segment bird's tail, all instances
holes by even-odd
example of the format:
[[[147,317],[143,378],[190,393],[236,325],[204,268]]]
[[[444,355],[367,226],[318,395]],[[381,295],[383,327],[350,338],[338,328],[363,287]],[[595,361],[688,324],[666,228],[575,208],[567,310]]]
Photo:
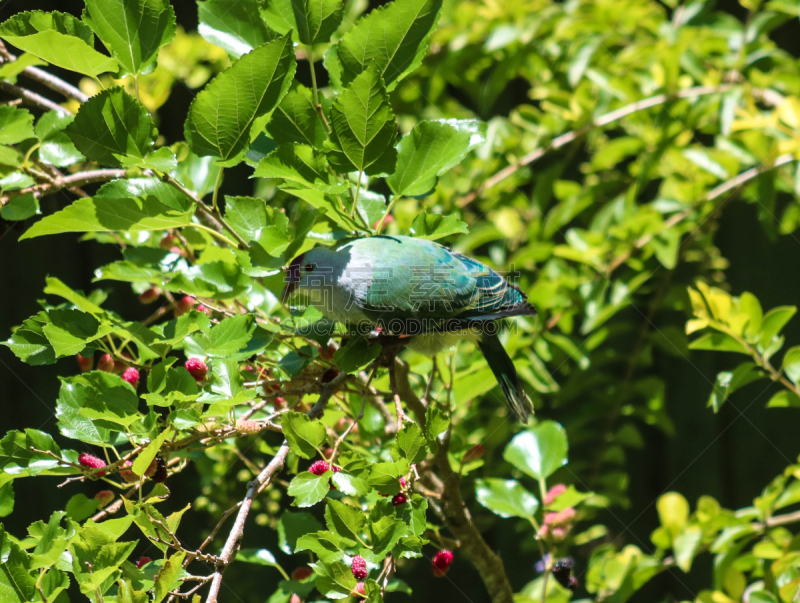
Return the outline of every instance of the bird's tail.
[[[478,339],[479,347],[502,389],[510,409],[520,422],[526,423],[530,414],[533,413],[533,404],[524,389],[511,359],[505,350],[496,334],[485,334]]]

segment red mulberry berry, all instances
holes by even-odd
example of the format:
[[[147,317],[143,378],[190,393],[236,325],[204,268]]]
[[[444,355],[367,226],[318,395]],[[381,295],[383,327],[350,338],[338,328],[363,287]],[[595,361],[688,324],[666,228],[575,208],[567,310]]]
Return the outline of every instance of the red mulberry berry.
[[[122,379],[127,382],[135,389],[137,388],[139,381],[139,372],[136,368],[130,367],[124,371],[122,375]]]
[[[103,490],[96,493],[95,498],[98,502],[98,508],[101,509],[105,507],[113,501],[114,497],[114,493],[109,490]]]
[[[366,597],[365,584],[364,582],[358,582],[356,586],[353,589],[352,594],[353,594],[362,598]]]
[[[485,450],[484,446],[481,444],[476,444],[465,452],[464,456],[462,458],[462,463],[467,463],[478,460],[484,456]]]
[[[99,458],[93,455],[86,453],[81,453],[78,458],[78,461],[81,466],[91,469],[96,469],[101,468],[106,466],[106,462]],[[98,475],[103,475],[105,472],[99,472]]]
[[[353,559],[351,565],[351,570],[354,577],[359,580],[363,580],[367,577],[368,573],[365,559],[359,555],[356,555]]]
[[[189,312],[194,306],[196,302],[191,296],[186,296],[177,302],[174,312],[175,317],[179,317]]]
[[[139,295],[139,299],[140,303],[145,304],[149,304],[157,300],[160,295],[159,289],[151,287]]]
[[[198,381],[204,380],[208,371],[208,367],[203,361],[198,358],[191,358],[186,361],[185,366],[186,370]]]
[[[125,467],[120,470],[120,475],[125,482],[130,483],[134,483],[138,481],[139,477],[130,469],[133,463],[129,460],[126,460],[121,467]]]
[[[437,552],[432,561],[434,576],[441,577],[446,574],[453,560],[453,554],[450,550],[444,549]]]
[[[140,557],[136,562],[137,569],[141,569],[143,566],[152,561],[151,558],[143,556],[144,557]]]
[[[568,489],[564,484],[557,484],[551,488],[545,495],[544,499],[544,503],[546,506],[550,505],[560,496]]]
[[[257,421],[246,419],[239,419],[236,423],[236,427],[240,432],[248,434],[254,434],[260,432],[263,428],[262,424],[258,423]]]
[[[100,358],[97,364],[97,370],[105,372],[113,373],[115,369],[115,364],[114,360],[110,354],[103,354]]]
[[[391,501],[392,505],[397,506],[405,504],[407,502],[407,498],[405,494],[401,492],[394,496]]]
[[[77,354],[76,356],[79,367],[82,372],[86,372],[91,371],[94,365],[94,360],[93,356],[84,356]]]
[[[313,574],[313,570],[308,567],[299,567],[294,570],[291,575],[291,580],[301,581],[309,577]]]
[[[329,470],[329,465],[326,461],[318,460],[313,463],[309,468],[308,471],[317,476],[321,476],[327,471]]]

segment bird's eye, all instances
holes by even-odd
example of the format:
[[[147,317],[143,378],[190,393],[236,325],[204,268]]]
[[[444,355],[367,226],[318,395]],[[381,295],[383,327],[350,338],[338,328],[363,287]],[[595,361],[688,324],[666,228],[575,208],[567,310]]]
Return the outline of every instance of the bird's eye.
[[[315,270],[316,266],[313,262],[309,263],[305,266],[305,271],[311,273],[309,272],[313,272]]]

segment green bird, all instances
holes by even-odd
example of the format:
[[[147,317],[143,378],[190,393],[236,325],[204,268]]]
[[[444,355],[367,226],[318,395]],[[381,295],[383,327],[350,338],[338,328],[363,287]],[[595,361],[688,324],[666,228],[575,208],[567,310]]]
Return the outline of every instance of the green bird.
[[[329,319],[344,323],[350,332],[369,333],[384,338],[394,338],[416,351],[432,356],[466,338],[477,344],[500,385],[512,412],[523,423],[534,408],[521,383],[514,365],[498,338],[498,319],[512,316],[535,315],[536,311],[519,289],[486,265],[428,240],[403,236],[382,235],[352,240],[333,248],[314,248],[294,258],[287,269],[286,284],[283,294],[284,302],[293,291],[305,292],[309,305],[316,307]]]

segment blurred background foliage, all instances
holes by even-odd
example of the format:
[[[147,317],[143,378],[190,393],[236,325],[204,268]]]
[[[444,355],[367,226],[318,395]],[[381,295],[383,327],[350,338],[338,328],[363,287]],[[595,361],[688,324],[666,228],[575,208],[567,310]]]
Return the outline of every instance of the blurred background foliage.
[[[617,601],[741,601],[747,586],[764,579],[777,595],[755,601],[794,600],[798,573],[793,533],[782,527],[763,540],[768,546],[723,558],[693,553],[729,551],[744,532],[715,543],[720,530],[760,520],[796,503],[790,494],[776,507],[798,470],[797,394],[791,358],[769,362],[777,342],[800,343],[798,320],[773,328],[761,318],[770,308],[795,305],[799,298],[800,152],[800,5],[796,1],[686,2],[642,0],[496,1],[447,0],[423,65],[390,93],[400,130],[405,134],[422,119],[477,118],[487,123],[486,142],[442,178],[432,195],[398,200],[387,232],[405,232],[419,211],[460,215],[470,233],[450,239],[455,249],[501,269],[510,267],[540,313],[537,323],[520,323],[507,344],[535,400],[539,418],[561,422],[570,440],[569,464],[552,478],[598,494],[579,518],[587,535],[563,552],[575,557],[580,596]],[[0,221],[0,334],[35,313],[46,274],[79,289],[92,290],[96,268],[120,258],[116,247],[93,238],[77,245],[74,234],[17,242],[27,225]],[[153,114],[164,145],[181,141],[188,107],[199,88],[231,62],[227,53],[199,36],[195,2],[173,1],[179,27],[175,40],[162,50],[156,71],[139,79],[141,101]],[[515,428],[500,409],[501,394],[481,374],[486,364],[466,349],[458,357],[454,394],[459,431],[467,444],[483,442],[487,454],[475,477],[519,476],[502,457]],[[34,427],[54,432],[52,406],[65,365],[27,367],[0,346],[0,390],[4,430]],[[185,517],[182,528],[206,534],[220,512],[237,500],[252,475],[244,464],[237,465],[210,491],[205,487],[227,467],[211,453],[198,470],[182,473],[171,486],[198,500],[199,514]],[[502,554],[515,593],[536,578],[539,555],[527,523],[482,512],[468,486],[463,492],[488,543]],[[417,600],[486,600],[481,581],[466,563],[452,566],[451,581],[433,580],[426,566],[401,572]],[[8,529],[17,532],[63,505],[61,491],[22,479]],[[303,207],[267,180],[251,180],[252,168],[244,164],[226,170],[223,193],[262,197],[297,220]],[[274,520],[287,501],[263,499],[247,537],[251,545],[277,550]],[[265,601],[272,576],[234,565],[226,576],[247,601]],[[110,309],[137,321],[149,315],[126,283],[103,281]],[[672,547],[681,560],[645,584],[650,554],[662,557]],[[24,9],[62,10],[79,16],[83,2],[27,0]],[[95,81],[53,70],[91,96],[99,89]],[[44,215],[64,207],[66,198],[56,194],[41,200]],[[359,0],[346,3],[345,27],[369,6]],[[311,87],[308,62],[298,61],[297,80]],[[3,21],[22,8],[11,1],[0,7]],[[320,61],[316,74],[321,89],[330,83]],[[741,297],[747,290],[760,301],[759,309]],[[752,365],[744,368],[736,353],[749,355]],[[755,506],[734,516],[718,509],[746,509]],[[373,190],[389,193],[382,181]]]

